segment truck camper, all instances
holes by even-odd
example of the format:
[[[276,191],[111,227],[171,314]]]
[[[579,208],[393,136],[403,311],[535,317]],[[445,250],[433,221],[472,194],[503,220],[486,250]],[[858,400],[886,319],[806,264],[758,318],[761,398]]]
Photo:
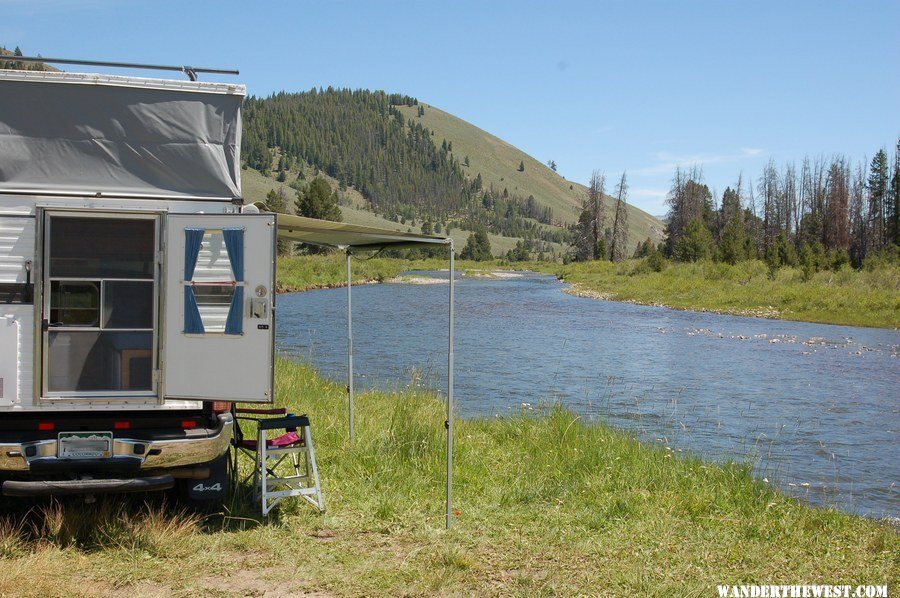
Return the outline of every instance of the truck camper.
[[[226,488],[227,455],[232,437],[232,402],[272,402],[276,216],[242,204],[240,178],[241,105],[246,91],[243,85],[91,74],[0,70],[0,479],[5,497],[161,490],[178,486],[187,501],[221,502]]]

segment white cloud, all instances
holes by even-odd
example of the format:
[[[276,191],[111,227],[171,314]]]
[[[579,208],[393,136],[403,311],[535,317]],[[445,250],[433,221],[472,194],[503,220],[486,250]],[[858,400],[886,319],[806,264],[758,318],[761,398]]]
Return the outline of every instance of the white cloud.
[[[658,199],[665,198],[669,190],[654,188],[629,188],[629,196],[634,197],[641,198]]]
[[[649,154],[656,163],[648,166],[636,169],[630,172],[640,175],[648,175],[671,174],[676,168],[694,165],[702,166],[712,164],[731,163],[750,158],[757,157],[765,153],[763,149],[745,147],[734,153],[714,154],[694,154],[680,155],[667,152],[656,152]]]

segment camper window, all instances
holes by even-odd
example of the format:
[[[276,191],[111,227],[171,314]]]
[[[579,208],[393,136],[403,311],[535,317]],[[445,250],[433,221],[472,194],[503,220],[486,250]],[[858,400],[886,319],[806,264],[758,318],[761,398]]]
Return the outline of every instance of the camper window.
[[[186,229],[186,273],[190,275],[190,280],[185,280],[186,306],[184,332],[191,334],[204,334],[215,333],[233,335],[242,333],[243,303],[243,229]],[[191,236],[195,244],[191,250]],[[200,242],[199,247],[195,246],[197,238]],[[192,273],[190,267],[194,259]]]

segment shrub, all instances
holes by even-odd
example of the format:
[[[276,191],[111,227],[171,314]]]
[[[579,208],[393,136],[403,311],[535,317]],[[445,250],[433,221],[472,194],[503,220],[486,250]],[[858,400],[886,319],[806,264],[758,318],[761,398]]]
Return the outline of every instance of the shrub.
[[[652,251],[647,257],[645,261],[648,268],[655,272],[662,272],[668,266],[668,262],[662,254],[658,251]]]
[[[892,244],[888,247],[867,256],[862,265],[862,269],[869,272],[886,269],[891,267],[900,265],[900,246]]]

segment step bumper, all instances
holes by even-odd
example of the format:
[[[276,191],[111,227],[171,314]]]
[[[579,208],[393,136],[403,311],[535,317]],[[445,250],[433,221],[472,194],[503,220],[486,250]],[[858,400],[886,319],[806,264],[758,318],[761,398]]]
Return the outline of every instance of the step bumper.
[[[52,481],[3,481],[2,486],[2,495],[10,497],[32,497],[94,494],[143,492],[168,490],[174,486],[175,478],[171,475],[160,475],[147,477],[124,479],[95,479]]]
[[[216,428],[186,430],[184,437],[176,438],[154,439],[151,434],[144,438],[113,438],[113,456],[102,460],[92,460],[90,465],[74,460],[57,458],[58,444],[56,439],[51,439],[26,442],[0,443],[0,472],[29,472],[37,474],[95,470],[99,473],[166,469],[209,463],[226,452],[232,440],[234,422],[231,413],[219,414]]]

